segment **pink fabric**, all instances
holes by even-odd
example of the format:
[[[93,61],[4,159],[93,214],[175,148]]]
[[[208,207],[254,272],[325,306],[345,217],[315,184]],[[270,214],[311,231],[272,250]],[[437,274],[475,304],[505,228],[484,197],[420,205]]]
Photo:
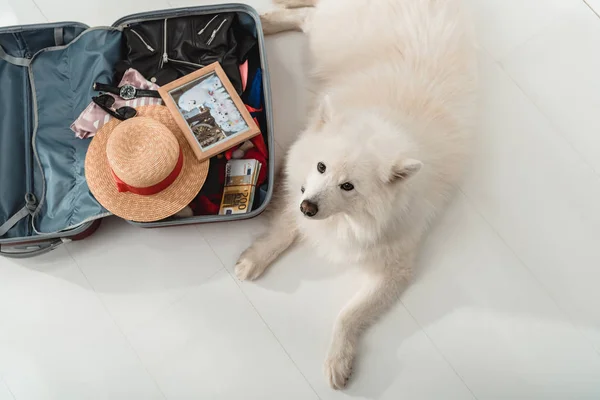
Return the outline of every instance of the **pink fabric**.
[[[247,61],[242,64],[239,67],[242,83],[242,90],[245,91],[247,85],[248,77],[248,61]]]
[[[83,139],[93,137],[97,131],[113,117],[108,114],[92,101],[88,106],[72,124],[70,128],[75,133],[76,137]],[[158,85],[147,80],[135,69],[130,68],[125,73],[118,87],[128,84],[133,86],[138,89],[151,90],[158,90]],[[125,100],[116,95],[108,94],[115,98],[114,110],[124,106],[129,106],[135,108],[139,106],[162,104],[162,100],[158,98],[151,98],[145,97],[129,100]]]

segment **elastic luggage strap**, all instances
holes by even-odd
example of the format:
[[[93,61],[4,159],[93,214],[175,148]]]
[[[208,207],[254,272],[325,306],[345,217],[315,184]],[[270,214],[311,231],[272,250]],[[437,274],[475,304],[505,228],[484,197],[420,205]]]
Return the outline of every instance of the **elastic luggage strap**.
[[[60,46],[64,45],[64,31],[63,27],[57,27],[55,28],[54,29],[54,34],[55,44],[56,46]]]
[[[2,47],[1,45],[0,48],[0,59],[4,60],[9,63],[14,65],[21,66],[29,66],[31,61],[31,60],[27,58],[15,57],[10,55],[6,53]]]
[[[6,53],[4,49],[0,45],[0,59],[1,59],[11,64],[19,66],[29,66],[32,60],[28,58],[19,57],[15,57],[10,55]],[[63,27],[55,27],[54,30],[54,38],[56,46],[60,46],[64,45],[64,31]]]
[[[5,223],[0,226],[0,238],[4,235],[20,221],[30,215],[33,215],[34,211],[36,210],[37,202],[33,194],[27,194],[25,197],[26,205],[16,213],[8,219]]]

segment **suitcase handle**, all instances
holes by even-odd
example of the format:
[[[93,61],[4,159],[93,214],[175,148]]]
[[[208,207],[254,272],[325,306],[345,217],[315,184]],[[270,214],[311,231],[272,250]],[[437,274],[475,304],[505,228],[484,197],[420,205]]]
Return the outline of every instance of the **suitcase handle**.
[[[38,256],[49,252],[55,249],[64,242],[60,239],[46,242],[31,244],[27,244],[19,246],[13,246],[9,247],[0,245],[0,255],[9,258],[21,259],[28,258]]]

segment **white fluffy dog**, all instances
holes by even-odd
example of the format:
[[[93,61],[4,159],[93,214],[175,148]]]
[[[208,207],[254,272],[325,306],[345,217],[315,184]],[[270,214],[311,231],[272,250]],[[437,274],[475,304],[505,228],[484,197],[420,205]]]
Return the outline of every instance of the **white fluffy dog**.
[[[278,0],[284,7],[263,16],[265,33],[275,33],[286,30],[302,30],[308,33],[313,66],[312,76],[318,94],[306,128],[289,151],[283,182],[274,205],[274,218],[267,232],[242,254],[236,266],[236,274],[241,279],[256,279],[287,248],[299,238],[306,239],[324,256],[336,262],[362,264],[370,273],[365,286],[341,312],[335,324],[331,345],[325,363],[325,376],[334,389],[344,388],[350,375],[361,332],[396,302],[410,277],[419,245],[432,220],[442,209],[462,175],[469,152],[469,139],[474,120],[477,60],[470,27],[459,0]]]

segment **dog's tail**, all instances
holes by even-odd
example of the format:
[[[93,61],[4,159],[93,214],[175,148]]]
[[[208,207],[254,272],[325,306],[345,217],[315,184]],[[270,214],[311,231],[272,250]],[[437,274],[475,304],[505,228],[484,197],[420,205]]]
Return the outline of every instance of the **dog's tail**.
[[[298,8],[311,7],[315,7],[319,1],[320,0],[274,0],[275,3],[285,8]]]

